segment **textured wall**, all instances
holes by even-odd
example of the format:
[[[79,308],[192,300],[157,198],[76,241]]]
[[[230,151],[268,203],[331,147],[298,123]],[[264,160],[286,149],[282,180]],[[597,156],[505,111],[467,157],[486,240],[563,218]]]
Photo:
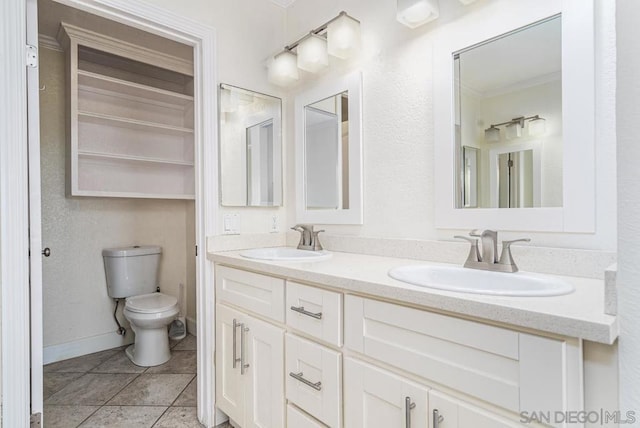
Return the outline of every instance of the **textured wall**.
[[[640,417],[640,310],[640,266],[638,262],[640,258],[640,184],[640,144],[637,127],[640,114],[640,105],[638,101],[640,94],[640,64],[637,26],[640,21],[640,3],[629,0],[617,2],[617,58],[618,62],[617,121],[618,151],[618,196],[619,200],[618,225],[618,265],[617,282],[619,289],[619,310],[621,330],[620,348],[620,403],[622,411],[635,410],[636,416]]]
[[[193,274],[187,272],[187,246],[194,238],[187,239],[187,229],[193,234],[193,221],[187,225],[187,208],[194,202],[159,200],[142,200],[107,198],[65,197],[65,112],[64,53],[42,48],[40,60],[41,85],[45,85],[45,90],[41,92],[41,145],[42,223],[43,245],[51,248],[52,256],[43,260],[44,346],[60,344],[114,332],[116,327],[112,318],[113,302],[107,294],[101,249],[109,247],[142,244],[155,244],[163,247],[160,277],[161,290],[177,297],[179,283],[187,284],[187,278],[193,278]],[[189,270],[196,269],[191,260]]]
[[[436,229],[434,225],[434,211],[436,204],[450,202],[434,200],[434,187],[447,177],[434,177],[434,150],[433,113],[434,109],[432,80],[434,63],[433,44],[435,35],[445,37],[451,26],[463,17],[470,23],[466,31],[474,31],[474,25],[488,25],[486,18],[496,16],[506,19],[512,14],[521,16],[529,11],[559,4],[553,0],[537,1],[531,0],[512,2],[505,0],[481,0],[465,7],[459,2],[440,2],[440,19],[412,31],[395,21],[396,3],[391,1],[379,2],[374,8],[367,0],[331,0],[321,3],[311,0],[297,0],[287,11],[287,40],[293,40],[344,10],[362,21],[363,49],[362,59],[347,63],[332,59],[330,70],[320,75],[304,75],[306,81],[290,91],[290,99],[316,82],[356,69],[362,70],[363,76],[364,199],[364,226],[326,226],[327,233],[374,237],[433,239],[450,239],[457,231]],[[611,121],[615,92],[611,71],[616,66],[609,58],[611,47],[601,41],[616,29],[602,20],[603,15],[599,9],[597,43],[598,66],[596,131],[598,146],[596,150],[597,186],[597,234],[550,234],[523,232],[533,239],[534,245],[573,248],[615,250],[615,123]],[[288,217],[291,223],[295,222],[293,163],[294,142],[288,138]],[[288,136],[294,135],[293,108],[291,102],[288,111]],[[612,8],[612,2],[597,2],[600,8]]]

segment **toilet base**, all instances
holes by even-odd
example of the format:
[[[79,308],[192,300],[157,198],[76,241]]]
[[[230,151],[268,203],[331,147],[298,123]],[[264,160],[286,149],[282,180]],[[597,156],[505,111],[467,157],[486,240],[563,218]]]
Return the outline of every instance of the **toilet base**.
[[[142,334],[138,331],[135,338],[135,343],[129,346],[125,349],[125,353],[130,360],[137,366],[146,367],[156,366],[166,363],[171,357],[167,332],[166,327],[161,329],[144,331]]]

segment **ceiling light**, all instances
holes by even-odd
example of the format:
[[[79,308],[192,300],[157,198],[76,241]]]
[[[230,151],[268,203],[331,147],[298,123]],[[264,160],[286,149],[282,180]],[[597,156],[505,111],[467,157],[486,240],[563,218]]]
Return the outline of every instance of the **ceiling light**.
[[[415,28],[439,17],[439,8],[437,0],[397,0],[397,20],[410,28]]]
[[[292,51],[285,50],[274,57],[268,67],[268,78],[270,82],[282,86],[287,86],[293,84],[298,80],[299,76],[297,65],[297,55],[291,52]]]
[[[328,64],[327,40],[323,37],[310,33],[307,37],[300,42],[297,47],[297,55],[298,53],[297,64],[298,68],[310,72],[317,72],[329,65]]]
[[[327,25],[328,53],[339,58],[346,59],[354,55],[360,48],[360,22],[346,14],[346,12],[341,12],[338,17]]]

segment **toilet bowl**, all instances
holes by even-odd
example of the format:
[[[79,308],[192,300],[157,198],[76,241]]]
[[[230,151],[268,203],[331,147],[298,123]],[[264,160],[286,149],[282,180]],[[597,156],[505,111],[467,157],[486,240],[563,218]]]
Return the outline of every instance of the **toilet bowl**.
[[[167,327],[175,319],[179,311],[176,298],[159,292],[145,294],[126,298],[123,315],[128,319],[135,334],[135,342],[125,350],[126,354],[134,364],[145,367],[163,364],[170,359],[170,354]]]

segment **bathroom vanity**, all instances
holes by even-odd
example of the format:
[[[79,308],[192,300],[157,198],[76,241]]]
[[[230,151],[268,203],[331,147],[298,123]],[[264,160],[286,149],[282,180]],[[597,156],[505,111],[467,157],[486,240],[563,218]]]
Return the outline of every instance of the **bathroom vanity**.
[[[574,293],[565,296],[516,298],[455,293],[406,284],[387,277],[387,270],[417,261],[357,254],[333,253],[331,260],[313,263],[260,261],[243,258],[236,252],[209,253],[215,265],[216,291],[216,404],[239,427],[363,427],[496,428],[521,426],[526,415],[585,410],[585,379],[583,367],[583,340],[611,345],[617,337],[617,319],[593,308],[603,308],[602,280],[562,277],[576,288]]]

